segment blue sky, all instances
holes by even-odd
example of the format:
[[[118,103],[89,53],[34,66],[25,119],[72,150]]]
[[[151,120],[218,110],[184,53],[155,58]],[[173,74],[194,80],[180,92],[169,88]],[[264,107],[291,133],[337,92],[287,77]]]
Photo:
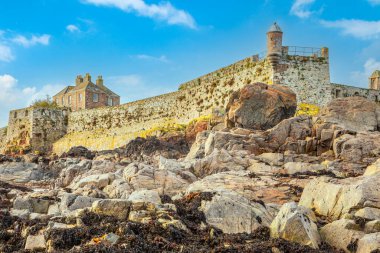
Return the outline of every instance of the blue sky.
[[[93,77],[102,74],[108,86],[122,96],[122,103],[167,92],[176,90],[179,84],[249,56],[265,50],[265,33],[272,22],[277,21],[284,31],[284,45],[290,45],[319,47],[326,46],[330,48],[332,81],[366,87],[368,75],[375,69],[380,69],[380,0],[196,0],[78,0],[2,0],[0,4],[1,15],[0,24],[0,126],[6,125],[8,110],[28,106],[34,99],[43,97],[47,94],[53,95],[65,86],[73,84],[76,75],[90,72]]]

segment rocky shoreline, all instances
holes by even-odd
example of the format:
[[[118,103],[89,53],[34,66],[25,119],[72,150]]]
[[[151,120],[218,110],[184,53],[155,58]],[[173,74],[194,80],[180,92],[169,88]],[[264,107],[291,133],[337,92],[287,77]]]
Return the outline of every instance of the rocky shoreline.
[[[229,114],[229,121],[238,120],[230,129],[217,127],[204,131],[199,131],[195,139],[189,141],[184,134],[134,140],[124,147],[111,151],[92,152],[83,147],[75,147],[60,157],[41,157],[31,154],[18,157],[0,156],[0,252],[266,252],[270,253],[317,252],[342,252],[375,253],[380,251],[380,114],[377,105],[362,98],[355,97],[335,100],[316,117],[302,116],[288,118],[288,113],[283,113],[285,118],[272,128],[257,130],[235,127],[243,122],[257,126],[261,123],[244,120],[248,114],[239,110],[239,101],[233,100],[234,112]],[[279,103],[272,103],[276,108],[285,106],[294,111],[291,103],[287,102],[290,106]],[[253,94],[246,96],[237,99],[251,99]],[[269,91],[271,95],[267,99],[273,99],[273,91]],[[239,117],[232,116],[239,111]],[[272,110],[278,114],[282,110]]]

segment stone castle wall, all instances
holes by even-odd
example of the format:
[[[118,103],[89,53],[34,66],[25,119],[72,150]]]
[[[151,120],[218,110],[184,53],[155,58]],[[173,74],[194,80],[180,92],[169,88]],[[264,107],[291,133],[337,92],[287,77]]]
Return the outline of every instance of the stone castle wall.
[[[1,154],[4,149],[6,144],[6,143],[7,127],[3,127],[5,128],[0,128],[0,152]]]
[[[173,122],[181,124],[185,124],[192,120],[201,116],[210,115],[214,109],[224,108],[228,101],[230,94],[234,91],[250,83],[257,82],[263,82],[268,83],[271,81],[272,69],[266,60],[259,61],[257,57],[250,57],[234,64],[194,80],[181,85],[179,91],[118,106],[82,111],[74,112],[69,115],[68,135],[63,138],[54,144],[54,151],[59,154],[68,150],[69,146],[82,145],[94,150],[112,149],[127,144],[129,140],[137,137],[140,133],[153,127],[168,122]]]
[[[10,111],[9,116],[7,131],[6,144],[5,146],[10,148],[16,151],[30,147],[30,139],[32,128],[32,112],[31,108],[23,108],[25,109],[14,110]]]
[[[267,59],[259,60],[257,56],[250,57],[231,65],[181,85],[178,91],[117,106],[78,111],[68,114],[60,109],[56,112],[50,111],[34,111],[26,117],[24,110],[12,111],[10,117],[10,125],[7,136],[8,140],[16,145],[28,144],[39,150],[48,151],[55,140],[60,139],[53,144],[53,151],[58,154],[65,152],[74,146],[84,146],[92,150],[102,150],[113,149],[125,145],[132,139],[143,135],[153,128],[171,123],[178,124],[186,124],[198,117],[211,115],[214,110],[223,112],[231,93],[250,83],[261,82],[270,84],[275,83],[290,87],[297,95],[298,103],[308,103],[323,106],[336,97],[360,95],[375,101],[379,99],[380,91],[369,90],[330,83],[329,62],[328,57],[311,57],[284,55],[278,65],[273,68]],[[12,113],[16,112],[18,116],[13,119]]]
[[[29,107],[22,109],[10,111],[7,129],[3,131],[3,139],[0,133],[0,151],[4,152],[9,151],[16,152],[31,149],[34,151],[43,152],[49,152],[52,148],[52,144],[67,133],[68,117],[68,111],[65,109],[58,109],[36,108]],[[6,136],[4,133],[6,130]]]
[[[320,57],[288,56],[288,54],[275,69],[273,79],[275,83],[290,87],[297,95],[298,102],[312,104],[322,106],[326,104],[333,99],[331,92],[330,80],[329,63],[328,58]]]
[[[68,119],[68,110],[64,109],[50,109],[40,108],[32,111],[32,122],[31,141],[31,145],[35,151],[43,152],[43,153],[51,151],[53,147],[53,143],[63,137],[67,133]]]
[[[368,89],[356,87],[340,84],[331,83],[331,91],[333,95],[333,98],[358,96],[365,97],[370,100],[376,102],[380,102],[380,90]]]

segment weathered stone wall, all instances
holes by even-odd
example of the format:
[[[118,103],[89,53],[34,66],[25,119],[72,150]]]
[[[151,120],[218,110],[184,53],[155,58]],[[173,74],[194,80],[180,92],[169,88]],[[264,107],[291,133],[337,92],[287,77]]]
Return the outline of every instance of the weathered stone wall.
[[[272,74],[270,66],[266,60],[258,61],[258,57],[250,57],[234,64],[194,80],[181,85],[179,91],[159,96],[114,107],[110,107],[74,112],[69,115],[68,135],[54,144],[54,151],[58,154],[68,150],[70,146],[81,145],[94,150],[111,149],[124,145],[130,140],[146,130],[169,121],[181,124],[185,124],[195,118],[202,116],[210,115],[215,108],[224,108],[231,93],[247,84],[255,82],[263,82],[270,83]]]
[[[6,143],[7,127],[3,127],[5,128],[0,128],[0,153],[2,153],[5,147]]]
[[[68,110],[64,109],[51,109],[42,108],[38,109],[34,109],[32,112],[32,119],[31,146],[34,151],[44,152],[43,153],[51,151],[53,146],[53,143],[64,136],[67,132],[68,118]]]
[[[32,128],[32,117],[31,108],[23,108],[25,109],[14,110],[10,111],[9,116],[7,133],[6,144],[6,148],[16,150],[14,151],[28,149],[30,146],[30,139]]]
[[[282,85],[290,87],[297,95],[297,99],[298,103],[304,103],[313,104],[321,106],[326,105],[333,98],[330,83],[329,63],[328,58],[320,57],[313,57],[293,56],[287,55],[282,60],[273,73],[273,82]]]
[[[68,117],[68,113],[67,109],[58,109],[36,108],[29,107],[23,109],[10,111],[8,125],[6,129],[6,136],[0,132],[0,152],[4,152],[8,151],[13,152],[28,150],[43,152],[47,152],[52,149],[52,144],[67,133]]]
[[[364,97],[372,101],[376,102],[380,102],[380,90],[368,89],[350,86],[339,84],[332,83],[331,86],[332,93],[334,98],[346,97],[359,96]]]

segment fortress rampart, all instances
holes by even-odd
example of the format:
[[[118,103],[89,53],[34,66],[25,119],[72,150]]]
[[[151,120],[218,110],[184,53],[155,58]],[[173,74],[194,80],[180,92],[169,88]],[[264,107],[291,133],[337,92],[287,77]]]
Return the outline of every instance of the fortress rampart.
[[[30,147],[34,150],[41,151],[49,151],[52,146],[55,153],[60,154],[75,146],[84,146],[93,150],[102,150],[113,149],[124,145],[137,136],[143,136],[146,131],[169,122],[177,124],[186,124],[198,117],[211,115],[213,111],[223,112],[231,93],[248,84],[259,82],[288,86],[296,93],[298,102],[323,106],[336,97],[362,96],[374,101],[379,101],[380,95],[380,90],[371,90],[331,83],[328,48],[307,48],[282,46],[282,30],[275,24],[268,33],[268,52],[266,58],[260,59],[258,55],[247,58],[213,72],[180,85],[179,90],[174,92],[117,106],[77,111],[69,113],[66,109],[33,109],[29,108],[11,111],[5,142],[0,133],[0,151],[2,145],[5,149]]]

